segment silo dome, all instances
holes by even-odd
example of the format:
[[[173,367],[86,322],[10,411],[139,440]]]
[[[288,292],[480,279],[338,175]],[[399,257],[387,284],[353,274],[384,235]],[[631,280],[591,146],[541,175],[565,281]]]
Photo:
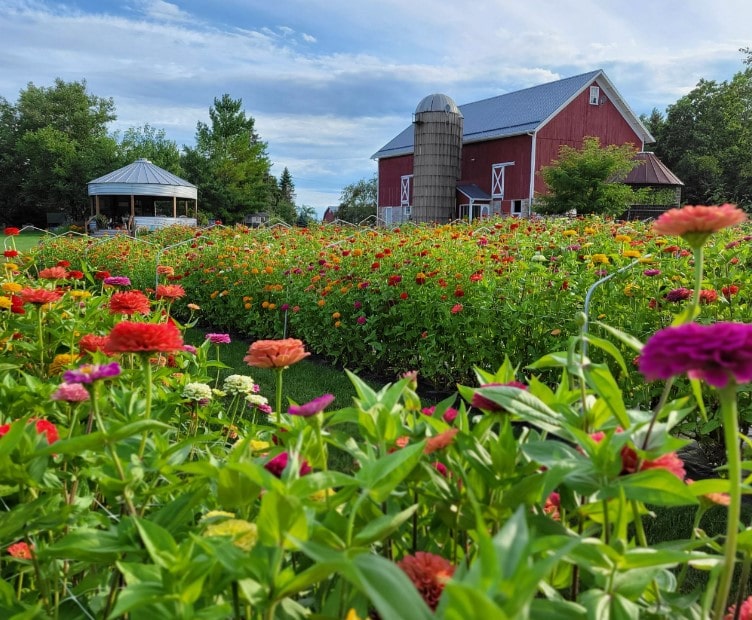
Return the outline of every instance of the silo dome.
[[[415,114],[419,114],[425,112],[439,112],[452,113],[461,115],[459,108],[453,100],[448,95],[437,93],[426,96],[422,99],[415,110]]]

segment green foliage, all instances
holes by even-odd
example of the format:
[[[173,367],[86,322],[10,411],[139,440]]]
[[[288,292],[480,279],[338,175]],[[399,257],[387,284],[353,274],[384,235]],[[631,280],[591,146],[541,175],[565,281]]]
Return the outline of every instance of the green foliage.
[[[536,210],[542,213],[561,214],[573,211],[580,215],[594,214],[619,215],[630,205],[640,201],[636,192],[621,182],[638,163],[633,159],[637,149],[630,145],[600,147],[600,139],[593,137],[586,137],[580,150],[563,144],[560,150],[559,158],[550,165],[542,168],[540,173],[549,188],[549,193],[536,197]]]
[[[80,220],[88,211],[87,182],[110,170],[116,161],[116,141],[106,133],[106,125],[115,119],[113,100],[90,95],[85,82],[65,82],[58,78],[53,87],[38,87],[31,83],[20,94],[17,102],[13,104],[0,100],[0,152],[4,153],[0,161],[0,190],[3,194],[6,220],[21,223],[31,222],[40,227],[46,227],[45,211],[63,211],[72,220]]]
[[[340,196],[340,203],[336,215],[338,219],[356,224],[359,224],[371,216],[375,216],[377,205],[377,179],[375,175],[369,179],[362,179],[345,187]]]
[[[200,188],[199,200],[202,208],[227,223],[240,222],[245,214],[268,210],[270,202],[270,163],[266,149],[266,143],[261,141],[255,130],[255,122],[242,108],[242,99],[231,99],[228,93],[215,100],[209,111],[210,124],[198,122],[196,132],[196,147],[186,147],[182,165],[191,181]]]
[[[179,148],[175,142],[167,139],[165,129],[157,129],[147,124],[142,126],[130,128],[125,131],[118,145],[118,155],[121,166],[125,166],[140,158],[147,159],[157,166],[181,177],[185,174],[181,166],[181,156]],[[115,139],[120,138],[116,133]]]
[[[752,124],[749,117],[749,111],[752,104],[752,66],[748,66],[727,81],[720,82],[701,80],[693,90],[668,108],[656,149],[658,155],[684,183],[685,201],[690,204],[718,204],[730,201],[748,209],[752,206],[752,160],[749,155],[752,150]]]

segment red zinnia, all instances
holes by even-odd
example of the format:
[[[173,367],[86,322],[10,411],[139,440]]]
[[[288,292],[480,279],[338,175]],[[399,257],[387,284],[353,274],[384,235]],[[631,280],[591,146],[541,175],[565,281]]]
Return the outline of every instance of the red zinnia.
[[[413,555],[405,556],[398,564],[414,585],[425,602],[432,610],[436,609],[445,585],[454,574],[455,568],[449,561],[442,557],[431,553],[423,552],[417,552]]]
[[[35,427],[38,434],[45,434],[48,444],[52,444],[59,439],[58,431],[55,425],[50,421],[43,419],[39,419],[35,421]]]
[[[183,344],[183,339],[177,327],[170,323],[144,323],[124,321],[115,326],[110,333],[105,351],[107,353],[121,353],[158,352],[169,353],[182,350]]]
[[[184,288],[180,285],[158,285],[156,289],[156,299],[162,299],[173,300],[178,299],[186,295]]]
[[[6,227],[4,230],[4,234],[7,236],[15,236],[20,234],[20,230],[16,227]]]
[[[42,305],[59,301],[63,294],[47,289],[37,289],[25,288],[18,292],[18,296],[24,304],[27,303],[31,303],[37,305]]]
[[[105,279],[110,277],[110,275],[111,275],[109,271],[96,271],[94,275],[95,279],[100,280],[105,280]]]
[[[150,311],[150,303],[148,298],[140,291],[135,290],[133,291],[122,291],[114,293],[110,299],[108,306],[111,314],[121,314],[130,316],[136,313],[147,315]]]
[[[97,351],[104,351],[108,338],[105,336],[101,336],[93,334],[85,334],[79,341],[78,345],[81,352],[86,352],[93,353]]]
[[[4,257],[9,258],[15,258],[19,253],[18,251],[14,249],[9,249],[11,250],[5,250],[4,253]]]

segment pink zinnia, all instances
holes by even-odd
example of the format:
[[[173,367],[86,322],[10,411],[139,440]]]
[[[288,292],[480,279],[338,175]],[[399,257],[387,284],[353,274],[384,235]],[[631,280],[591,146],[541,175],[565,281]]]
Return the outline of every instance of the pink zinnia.
[[[213,344],[231,344],[231,338],[229,334],[219,333],[206,333],[205,339],[209,340]]]
[[[291,415],[305,417],[310,417],[321,412],[335,400],[335,396],[331,394],[324,394],[302,405],[291,405],[288,409],[288,413]]]
[[[752,325],[732,322],[721,322],[709,325],[701,325],[694,323],[664,328],[655,333],[647,342],[640,355],[639,370],[648,380],[665,379],[686,373],[691,378],[702,379],[714,387],[723,388],[732,380],[740,384],[752,381]]]
[[[45,289],[37,289],[25,288],[18,292],[18,296],[24,304],[29,303],[36,305],[42,305],[55,302],[61,299],[62,294],[56,291]]]
[[[89,393],[85,387],[80,383],[62,383],[51,396],[52,400],[68,402],[74,403],[87,401],[90,398]]]
[[[455,568],[447,559],[434,554],[420,551],[412,555],[405,556],[398,564],[412,582],[427,605],[433,610],[437,608],[441,595],[446,584],[454,574]]]
[[[719,206],[691,205],[667,211],[660,215],[653,225],[653,229],[657,234],[682,236],[691,246],[701,246],[710,234],[743,222],[747,217],[745,213],[732,204],[724,204]]]
[[[724,616],[724,620],[735,620],[736,617],[739,620],[752,620],[752,596],[749,596],[742,604],[737,617],[736,612],[736,604],[729,607],[727,615]]]

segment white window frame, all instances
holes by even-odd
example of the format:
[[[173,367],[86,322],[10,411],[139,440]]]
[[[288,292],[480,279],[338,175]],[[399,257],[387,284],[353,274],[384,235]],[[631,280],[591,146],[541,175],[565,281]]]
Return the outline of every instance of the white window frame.
[[[510,166],[513,166],[515,162],[496,163],[492,165],[491,192],[491,198],[503,200],[504,196],[505,173],[505,169]]]
[[[382,213],[385,225],[387,225],[387,226],[392,224],[392,216],[393,208],[391,207],[384,207]]]
[[[401,175],[400,190],[400,205],[404,207],[409,207],[411,203],[410,202],[410,198],[411,180],[414,175]]]
[[[592,105],[596,105],[596,106],[600,104],[600,90],[599,86],[590,86],[589,95],[589,104]]]
[[[520,199],[511,201],[510,214],[515,217],[521,217],[523,214],[523,200]]]

